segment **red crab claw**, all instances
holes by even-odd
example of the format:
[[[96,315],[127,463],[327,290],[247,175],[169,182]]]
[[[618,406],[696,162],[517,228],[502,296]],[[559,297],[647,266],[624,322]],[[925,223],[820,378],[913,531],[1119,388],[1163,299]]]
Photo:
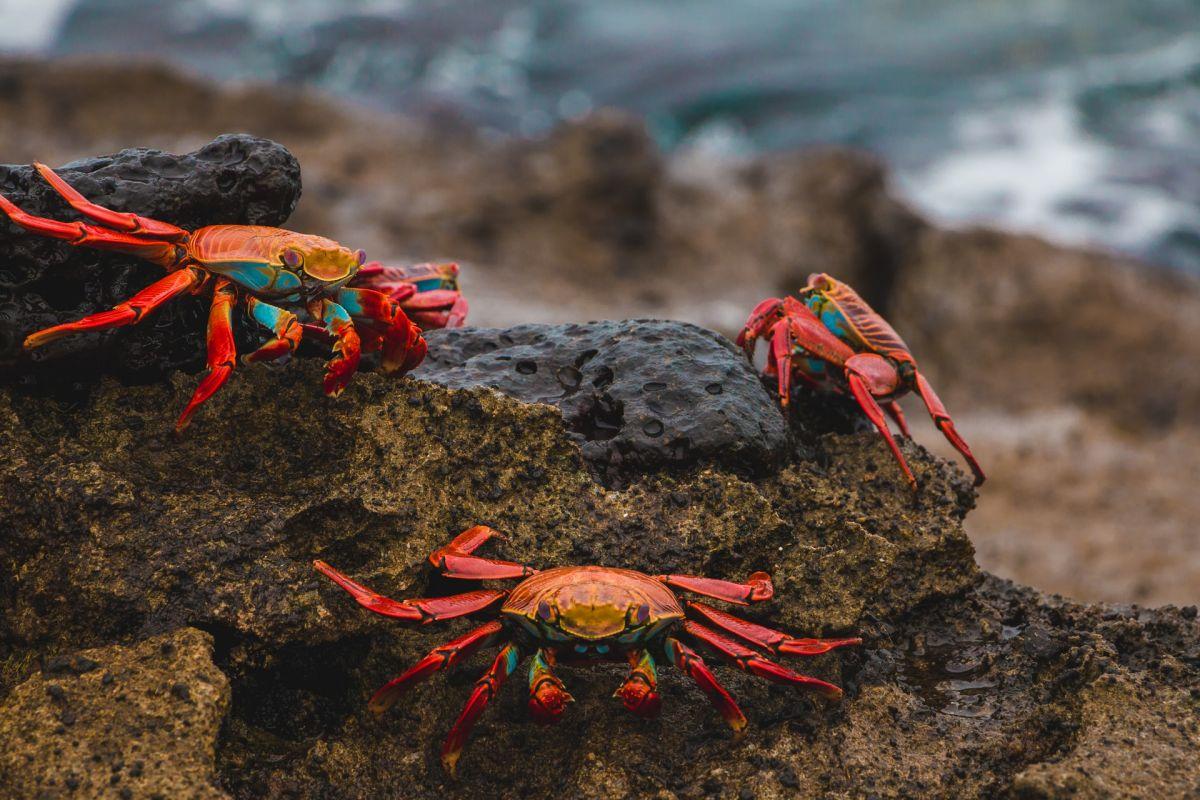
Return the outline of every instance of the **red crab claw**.
[[[737,337],[736,342],[743,350],[749,359],[753,360],[755,345],[757,339],[764,335],[771,326],[780,319],[783,306],[783,301],[778,298],[767,298],[759,303],[750,314],[742,330]]]
[[[562,683],[555,676],[543,676],[539,682],[531,688],[531,692],[528,704],[529,711],[533,719],[540,724],[553,724],[558,722],[565,711],[568,704],[574,702],[574,698],[565,689]]]
[[[660,714],[662,705],[661,697],[655,688],[634,676],[631,677],[617,689],[613,696],[619,698],[625,708],[639,717],[648,718],[654,718]]]

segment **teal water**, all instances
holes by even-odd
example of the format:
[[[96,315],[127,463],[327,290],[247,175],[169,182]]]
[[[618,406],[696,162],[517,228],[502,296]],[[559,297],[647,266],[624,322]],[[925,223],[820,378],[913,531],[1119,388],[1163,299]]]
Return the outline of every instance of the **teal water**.
[[[35,0],[46,21],[26,35],[10,26],[0,45],[57,54],[154,54],[219,78],[253,78],[311,85],[391,110],[421,115],[455,114],[502,134],[533,135],[598,106],[616,106],[640,113],[664,148],[695,148],[723,157],[827,143],[854,145],[879,152],[895,166],[899,189],[926,212],[949,224],[981,221],[1040,232],[1062,241],[1110,247],[1187,269],[1200,269],[1200,2],[1185,0],[552,0],[365,0],[339,3],[311,0]]]

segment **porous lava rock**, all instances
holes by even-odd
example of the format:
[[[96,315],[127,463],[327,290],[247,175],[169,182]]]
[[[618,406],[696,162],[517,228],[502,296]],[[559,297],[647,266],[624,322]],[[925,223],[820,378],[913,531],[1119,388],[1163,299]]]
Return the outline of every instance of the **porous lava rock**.
[[[141,325],[122,331],[66,337],[27,356],[21,342],[32,332],[112,307],[163,275],[161,268],[132,256],[83,248],[27,232],[0,214],[0,364],[7,380],[52,387],[91,383],[104,373],[141,381],[159,378],[178,368],[196,368],[203,362],[206,309],[203,299],[186,297],[174,299]],[[74,161],[55,170],[89,200],[106,207],[166,221],[189,230],[212,224],[248,224],[279,225],[287,219],[300,197],[300,168],[294,157],[280,144],[248,135],[223,135],[192,153],[178,155],[145,148],[128,149],[109,156]],[[66,221],[83,220],[30,166],[0,165],[0,192],[29,213]]]
[[[600,484],[558,408],[515,400],[489,388],[454,389],[418,380],[361,374],[336,402],[318,391],[320,364],[300,362],[239,370],[182,438],[171,434],[172,413],[191,393],[194,377],[129,388],[107,379],[84,405],[0,389],[0,500],[9,530],[0,542],[0,708],[48,707],[57,700],[35,698],[66,664],[108,663],[109,653],[140,652],[196,627],[213,638],[211,664],[228,679],[232,697],[216,745],[216,784],[232,797],[850,797],[1068,797],[1074,792],[1178,795],[1193,777],[1177,770],[1200,746],[1200,638],[1194,609],[1080,606],[980,574],[961,524],[975,497],[965,474],[907,441],[900,443],[922,486],[914,498],[875,433],[815,434],[811,457],[785,457],[766,475],[744,475],[712,462],[630,476],[618,489]],[[714,667],[753,723],[739,744],[687,679],[660,663],[663,716],[650,722],[632,717],[610,696],[625,672],[618,665],[563,668],[562,675],[577,701],[554,732],[536,726],[526,714],[523,681],[514,678],[481,719],[453,782],[440,771],[436,750],[489,656],[483,653],[414,690],[383,717],[366,710],[366,695],[430,649],[472,627],[472,621],[413,628],[368,614],[310,567],[320,557],[391,597],[452,594],[467,585],[437,577],[424,560],[427,553],[475,522],[491,524],[509,535],[487,551],[540,566],[591,563],[737,578],[762,568],[776,576],[776,598],[743,612],[760,622],[804,634],[861,633],[866,643],[798,665],[847,689],[844,700],[832,705],[720,665]],[[40,743],[5,735],[12,764],[62,759]],[[196,695],[189,677],[186,694],[164,681],[146,701],[174,721],[181,694]],[[164,725],[163,764],[207,747]],[[0,795],[36,796],[11,778]],[[109,734],[80,727],[81,748]],[[88,700],[100,708],[121,701],[101,690]]]
[[[505,329],[461,329],[434,331],[428,335],[429,354],[414,376],[454,388],[488,385],[522,401],[558,406],[585,457],[606,471],[704,462],[761,472],[777,466],[788,444],[785,420],[740,352],[723,336],[687,323],[655,320],[625,320],[556,325],[527,324]]]
[[[229,681],[213,662],[212,636],[191,628],[182,628],[126,646],[117,645],[84,650],[67,657],[48,660],[43,670],[15,688],[0,704],[0,740],[8,745],[0,749],[0,785],[6,798],[93,797],[162,797],[210,800],[229,797],[216,786],[215,758],[218,733],[230,703]]]

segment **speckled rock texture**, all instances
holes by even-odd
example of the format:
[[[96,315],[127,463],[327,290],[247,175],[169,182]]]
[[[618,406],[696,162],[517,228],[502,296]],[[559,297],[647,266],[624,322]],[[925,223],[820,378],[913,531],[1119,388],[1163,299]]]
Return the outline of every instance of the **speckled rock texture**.
[[[0,704],[0,740],[8,745],[0,749],[0,795],[10,798],[178,798],[215,799],[229,797],[216,785],[215,756],[218,733],[230,703],[229,681],[213,662],[212,637],[196,629],[182,628],[126,646],[116,645],[85,650],[72,655],[48,660],[43,670],[18,686]]]
[[[490,386],[523,401],[558,406],[586,458],[607,473],[626,469],[711,462],[730,468],[764,472],[779,465],[788,445],[785,419],[760,386],[758,377],[728,339],[691,324],[655,320],[627,320],[558,325],[522,325],[506,329],[459,329],[430,332],[428,356],[414,376],[453,388]]]
[[[0,364],[7,380],[55,386],[92,383],[104,373],[137,380],[157,379],[178,368],[195,368],[203,364],[206,307],[202,300],[186,297],[170,302],[145,323],[123,331],[67,337],[28,356],[20,345],[31,332],[112,307],[162,275],[162,269],[134,257],[78,247],[26,232],[0,214]],[[223,135],[193,153],[178,155],[142,148],[124,150],[114,155],[71,162],[55,171],[91,201],[114,210],[132,212],[192,229],[212,224],[283,224],[300,197],[300,172],[297,160],[280,144],[247,135]],[[0,192],[29,213],[66,221],[82,220],[30,166],[0,165]]]
[[[421,381],[362,374],[336,402],[316,390],[320,364],[304,359],[288,365],[240,370],[183,438],[171,435],[172,411],[185,401],[196,379],[182,374],[160,385],[125,387],[107,380],[85,405],[0,390],[0,496],[8,531],[0,542],[0,705],[18,702],[83,648],[138,649],[194,627],[213,637],[212,663],[228,680],[232,697],[216,745],[216,786],[233,797],[598,798],[647,797],[1038,797],[1171,795],[1191,778],[1184,772],[1156,773],[1186,762],[1200,746],[1200,639],[1195,610],[1075,606],[980,574],[961,524],[975,497],[963,472],[906,441],[901,444],[923,487],[914,499],[875,434],[810,431],[773,472],[746,476],[712,461],[627,476],[619,487],[603,484],[556,407],[523,403],[486,388],[452,389]],[[480,653],[452,674],[433,678],[378,718],[364,704],[369,693],[436,645],[466,631],[469,620],[414,629],[367,613],[310,568],[317,556],[394,598],[455,593],[465,585],[434,576],[423,557],[465,527],[482,521],[509,534],[488,552],[542,566],[591,563],[738,578],[764,568],[776,577],[777,598],[745,614],[799,634],[859,633],[866,644],[795,665],[847,688],[845,700],[834,705],[719,665],[714,668],[752,721],[748,736],[738,744],[685,677],[662,665],[663,716],[653,722],[633,718],[610,696],[624,672],[613,664],[561,670],[576,703],[554,731],[538,727],[527,716],[521,671],[483,717],[463,757],[457,782],[441,773],[436,751],[488,656]],[[13,735],[5,743],[13,759],[47,759],[41,748]],[[168,760],[204,744],[180,741],[161,749]],[[155,698],[173,719],[176,696]],[[1136,759],[1144,779],[1125,766]]]

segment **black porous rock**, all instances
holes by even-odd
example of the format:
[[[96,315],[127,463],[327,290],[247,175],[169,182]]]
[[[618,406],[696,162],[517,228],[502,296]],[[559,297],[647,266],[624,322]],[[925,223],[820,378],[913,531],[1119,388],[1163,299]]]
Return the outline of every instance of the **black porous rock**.
[[[610,475],[625,470],[703,462],[759,472],[777,463],[787,447],[786,422],[746,361],[731,343],[714,332],[686,323],[650,320],[626,320],[554,325],[526,324],[507,329],[463,329],[429,332],[429,356],[413,376],[454,388],[489,386],[520,400],[557,405],[588,460]]]
[[[176,369],[195,369],[203,364],[206,309],[202,299],[187,297],[174,299],[141,324],[121,330],[65,337],[29,354],[21,346],[28,334],[114,306],[163,275],[161,268],[132,256],[79,247],[27,232],[0,214],[0,368],[5,378],[27,388],[79,390],[105,374],[139,382],[157,379]],[[241,134],[221,136],[193,153],[178,155],[142,148],[128,149],[114,155],[76,161],[55,170],[67,181],[96,204],[169,222],[189,230],[212,224],[282,225],[295,207],[301,192],[299,163],[286,148],[272,141]],[[67,221],[82,220],[30,166],[0,165],[0,192],[31,214]]]

